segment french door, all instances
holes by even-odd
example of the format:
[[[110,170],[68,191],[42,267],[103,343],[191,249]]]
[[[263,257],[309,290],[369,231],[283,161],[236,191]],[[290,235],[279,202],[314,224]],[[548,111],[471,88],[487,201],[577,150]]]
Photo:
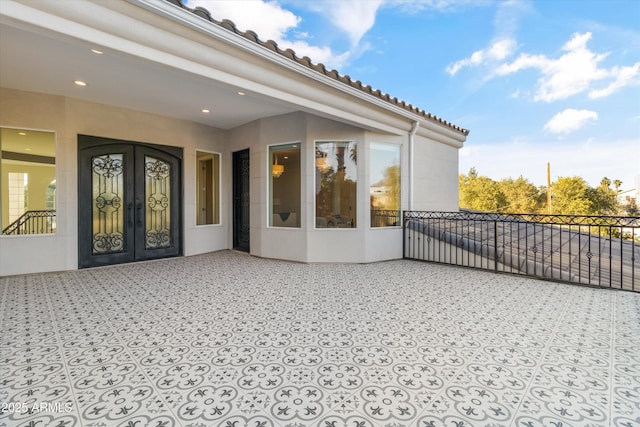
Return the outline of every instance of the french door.
[[[248,149],[233,153],[233,248],[241,251],[250,252],[250,154]]]
[[[160,258],[181,255],[181,216],[182,194],[181,175],[182,149],[81,135],[78,136],[78,180],[79,268]]]

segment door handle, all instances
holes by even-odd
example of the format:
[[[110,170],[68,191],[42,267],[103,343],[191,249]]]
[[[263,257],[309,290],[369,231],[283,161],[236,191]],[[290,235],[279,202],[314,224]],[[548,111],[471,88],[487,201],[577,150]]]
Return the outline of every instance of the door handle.
[[[133,203],[131,202],[130,201],[127,205],[127,212],[128,226],[131,227],[133,226],[133,213],[132,211],[133,207]]]
[[[137,226],[142,226],[142,202],[138,199],[136,199],[136,220]]]

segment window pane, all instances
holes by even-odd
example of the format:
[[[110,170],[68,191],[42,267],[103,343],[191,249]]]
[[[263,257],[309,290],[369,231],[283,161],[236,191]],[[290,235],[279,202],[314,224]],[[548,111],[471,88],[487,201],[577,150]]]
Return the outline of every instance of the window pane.
[[[356,141],[320,141],[315,144],[316,203],[316,228],[356,228],[356,215],[357,195],[356,191],[357,175],[357,160]]]
[[[220,159],[220,154],[203,152],[196,152],[197,189],[196,196],[196,225],[213,224],[220,224],[220,219],[219,175]]]
[[[2,234],[39,234],[56,233],[56,199],[55,135],[51,132],[46,132],[18,129],[0,128],[0,181],[2,230]]]
[[[270,206],[269,225],[277,227],[300,227],[301,185],[301,170],[300,143],[273,146],[269,148],[270,170],[271,174],[270,185]]]
[[[122,205],[124,194],[124,155],[119,152],[92,157],[91,161],[92,169],[92,200],[93,234],[92,251],[93,255],[123,252],[125,248],[124,233],[124,209]]]
[[[145,198],[147,205],[145,209],[145,249],[157,249],[171,246],[172,238],[170,231],[171,229],[171,203],[172,195],[170,191],[171,185],[171,164],[149,156],[145,156]]]
[[[400,226],[400,206],[401,200],[400,195],[401,185],[400,162],[401,145],[391,144],[372,143],[370,146],[370,193],[371,227]]]

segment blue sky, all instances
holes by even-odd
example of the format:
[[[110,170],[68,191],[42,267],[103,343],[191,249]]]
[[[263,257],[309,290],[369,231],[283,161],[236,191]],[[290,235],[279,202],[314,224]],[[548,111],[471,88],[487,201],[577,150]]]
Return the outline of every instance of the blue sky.
[[[470,130],[470,134],[460,154],[460,172],[465,173],[474,166],[480,174],[496,179],[523,176],[537,185],[546,184],[546,164],[550,161],[552,181],[559,176],[582,176],[592,186],[597,186],[602,177],[623,180],[622,190],[635,189],[635,176],[640,174],[640,1],[624,0],[487,1],[481,0],[288,0],[272,1],[250,0],[189,0],[186,5],[206,7],[216,19],[230,18],[241,30],[254,29],[262,40],[274,39],[281,47],[294,49],[299,56],[305,56],[445,119]]]

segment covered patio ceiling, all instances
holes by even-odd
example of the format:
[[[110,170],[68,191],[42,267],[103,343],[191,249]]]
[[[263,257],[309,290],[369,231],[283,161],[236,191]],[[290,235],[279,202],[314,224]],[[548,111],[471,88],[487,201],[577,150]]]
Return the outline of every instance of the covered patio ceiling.
[[[259,118],[283,114],[299,110],[296,106],[250,91],[243,87],[229,85],[188,73],[105,46],[86,42],[49,32],[43,33],[36,28],[26,29],[11,26],[2,21],[0,25],[0,87],[63,96],[191,121],[223,129],[230,129]],[[76,85],[75,80],[87,83],[83,87]]]

